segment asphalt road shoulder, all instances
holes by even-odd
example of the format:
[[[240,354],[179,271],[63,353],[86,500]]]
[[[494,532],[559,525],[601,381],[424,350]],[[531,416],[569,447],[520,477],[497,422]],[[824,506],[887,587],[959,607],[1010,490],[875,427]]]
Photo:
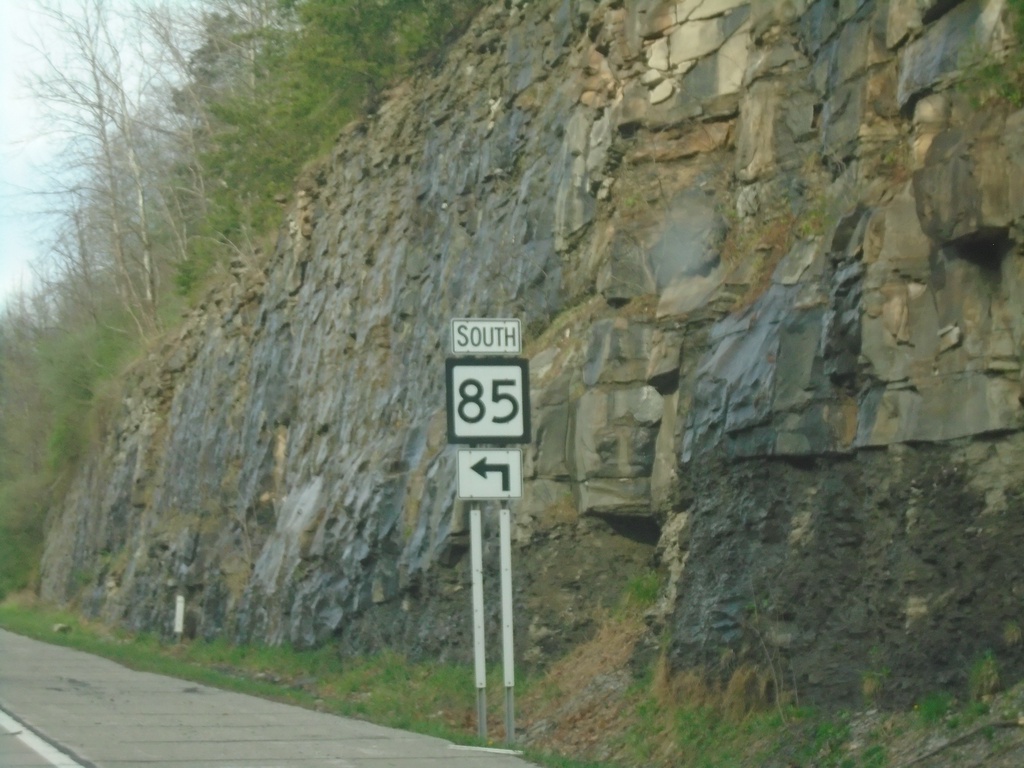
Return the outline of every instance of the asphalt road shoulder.
[[[460,747],[439,739],[300,708],[150,673],[134,671],[108,660],[68,648],[51,645],[0,630],[0,708],[30,731],[88,768],[138,767],[155,768],[327,768],[527,768],[532,764],[506,751]],[[0,727],[0,759],[8,766],[55,765],[24,754],[14,735]]]

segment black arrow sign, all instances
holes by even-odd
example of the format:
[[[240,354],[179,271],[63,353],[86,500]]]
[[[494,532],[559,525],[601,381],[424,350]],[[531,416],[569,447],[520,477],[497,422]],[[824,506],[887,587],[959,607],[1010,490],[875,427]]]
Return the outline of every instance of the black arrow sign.
[[[510,465],[506,464],[488,464],[486,458],[482,458],[470,468],[486,480],[487,474],[491,472],[501,472],[502,491],[507,493],[510,489]]]

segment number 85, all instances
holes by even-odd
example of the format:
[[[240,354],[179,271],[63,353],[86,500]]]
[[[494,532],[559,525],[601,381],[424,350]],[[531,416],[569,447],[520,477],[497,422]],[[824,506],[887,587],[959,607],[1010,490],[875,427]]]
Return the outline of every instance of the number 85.
[[[460,419],[469,424],[476,424],[483,420],[488,413],[484,401],[485,386],[476,378],[467,378],[461,382],[458,388],[459,402],[457,412]],[[512,379],[496,379],[491,382],[490,402],[495,405],[504,401],[508,403],[508,411],[503,415],[491,416],[491,422],[499,424],[510,423],[519,413],[520,408],[519,402],[513,394],[502,390],[507,387],[515,390],[517,382]]]

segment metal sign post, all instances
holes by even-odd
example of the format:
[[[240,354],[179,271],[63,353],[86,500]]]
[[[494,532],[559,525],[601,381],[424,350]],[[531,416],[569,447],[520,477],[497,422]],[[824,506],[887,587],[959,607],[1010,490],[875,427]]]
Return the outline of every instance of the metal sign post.
[[[482,555],[482,534],[481,513],[479,508],[473,508],[470,513],[471,557],[475,675],[477,698],[478,736],[486,741],[487,735],[486,673],[483,578]]]
[[[505,722],[506,742],[511,745],[515,739],[515,716],[514,693],[515,677],[514,662],[513,602],[511,548],[511,511],[503,507],[500,511],[500,553],[502,640],[502,654],[505,695]],[[482,526],[481,509],[475,508],[470,510],[470,532],[475,678],[477,697],[478,736],[486,741],[487,733],[485,626],[482,556]]]
[[[511,541],[511,514],[509,509],[503,507],[500,511],[500,550],[501,572],[502,615],[504,681],[505,687],[506,719],[505,717],[506,743],[511,744],[515,741],[514,686],[513,599],[512,584]]]

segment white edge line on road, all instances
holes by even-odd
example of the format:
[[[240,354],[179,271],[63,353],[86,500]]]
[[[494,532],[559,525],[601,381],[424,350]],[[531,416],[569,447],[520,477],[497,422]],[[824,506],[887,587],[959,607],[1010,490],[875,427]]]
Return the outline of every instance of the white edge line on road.
[[[475,751],[494,754],[521,756],[523,753],[520,751],[509,749],[494,748],[471,746],[449,744],[449,748],[454,750],[471,751]]]
[[[0,709],[0,727],[8,733],[14,735],[30,749],[57,768],[84,768],[86,767],[41,738],[5,712]]]

